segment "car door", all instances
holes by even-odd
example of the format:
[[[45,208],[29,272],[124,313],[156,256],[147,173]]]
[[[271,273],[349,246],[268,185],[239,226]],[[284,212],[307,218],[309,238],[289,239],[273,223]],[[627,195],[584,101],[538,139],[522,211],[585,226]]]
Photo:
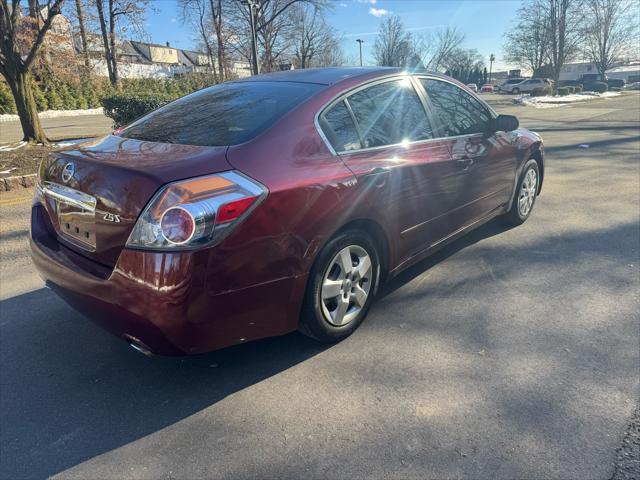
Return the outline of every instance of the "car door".
[[[437,78],[422,77],[419,82],[425,90],[432,110],[439,123],[437,135],[445,138],[453,160],[464,179],[458,185],[458,209],[451,215],[452,223],[462,226],[469,225],[480,219],[490,215],[509,202],[517,169],[517,154],[515,143],[516,134],[497,132],[493,129],[495,114],[479,100],[452,82]]]
[[[435,139],[431,119],[424,100],[419,94],[410,76],[402,76],[371,83],[351,92],[329,106],[320,117],[330,141],[347,166],[357,176],[358,200],[370,206],[372,217],[382,220],[393,236],[398,247],[399,261],[411,256],[447,234],[452,227],[447,213],[455,209],[462,180],[462,171],[452,159],[446,140]],[[359,142],[355,142],[353,133],[346,139],[335,132],[345,123],[358,134]]]

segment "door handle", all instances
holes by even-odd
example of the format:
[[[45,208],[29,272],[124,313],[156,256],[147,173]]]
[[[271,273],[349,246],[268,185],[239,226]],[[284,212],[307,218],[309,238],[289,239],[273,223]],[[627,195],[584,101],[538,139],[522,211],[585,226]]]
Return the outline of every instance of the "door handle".
[[[466,169],[473,165],[474,161],[474,159],[469,157],[460,157],[456,159],[457,164],[465,169]]]
[[[390,173],[390,168],[388,167],[376,167],[372,169],[367,173],[367,176],[375,176]]]
[[[375,167],[368,172],[365,176],[370,179],[374,186],[379,188],[383,187],[386,183],[387,178],[387,174],[389,174],[391,170],[389,167]]]

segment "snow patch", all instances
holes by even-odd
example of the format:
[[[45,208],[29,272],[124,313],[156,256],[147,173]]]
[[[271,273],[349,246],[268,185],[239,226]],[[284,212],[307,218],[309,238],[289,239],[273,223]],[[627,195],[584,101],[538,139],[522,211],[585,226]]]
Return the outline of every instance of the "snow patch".
[[[0,151],[11,151],[16,150],[23,147],[28,143],[24,141],[20,141],[20,142],[0,146]]]
[[[42,119],[45,118],[51,118],[71,116],[92,115],[103,115],[103,108],[95,108],[93,109],[69,110],[48,110],[43,112],[39,112],[38,116]],[[14,114],[2,114],[0,117],[0,122],[19,121],[19,116]]]
[[[561,106],[567,104],[587,101],[602,98],[607,98],[619,96],[621,92],[606,92],[602,93],[590,92],[581,92],[583,93],[572,94],[561,96],[545,96],[533,97],[529,95],[521,95],[513,99],[513,103],[516,104],[526,106],[532,106],[538,108],[552,108]]]

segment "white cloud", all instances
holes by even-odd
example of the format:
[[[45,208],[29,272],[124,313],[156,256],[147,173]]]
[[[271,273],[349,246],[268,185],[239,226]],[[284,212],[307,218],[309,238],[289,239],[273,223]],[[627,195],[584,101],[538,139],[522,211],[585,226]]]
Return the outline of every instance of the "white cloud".
[[[377,0],[355,0],[359,3],[374,4],[378,3],[377,2]]]
[[[390,13],[387,9],[371,7],[369,10],[369,13],[374,16],[379,18],[389,14]]]
[[[344,7],[345,8],[349,6],[345,3],[340,3],[339,5],[340,7]]]
[[[178,20],[174,17],[173,16],[170,20],[172,23],[176,23],[177,21]]]

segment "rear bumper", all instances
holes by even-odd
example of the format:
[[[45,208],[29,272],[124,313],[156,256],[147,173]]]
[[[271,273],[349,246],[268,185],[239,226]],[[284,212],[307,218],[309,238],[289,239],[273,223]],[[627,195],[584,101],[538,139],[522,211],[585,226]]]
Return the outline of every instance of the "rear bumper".
[[[48,286],[73,307],[112,333],[128,341],[134,338],[154,354],[173,355],[201,353],[259,338],[287,333],[297,328],[297,317],[307,275],[279,279],[230,291],[215,292],[206,289],[207,251],[166,253],[123,250],[115,267],[110,269],[91,261],[60,244],[49,229],[41,207],[33,207],[30,242],[33,262]]]

